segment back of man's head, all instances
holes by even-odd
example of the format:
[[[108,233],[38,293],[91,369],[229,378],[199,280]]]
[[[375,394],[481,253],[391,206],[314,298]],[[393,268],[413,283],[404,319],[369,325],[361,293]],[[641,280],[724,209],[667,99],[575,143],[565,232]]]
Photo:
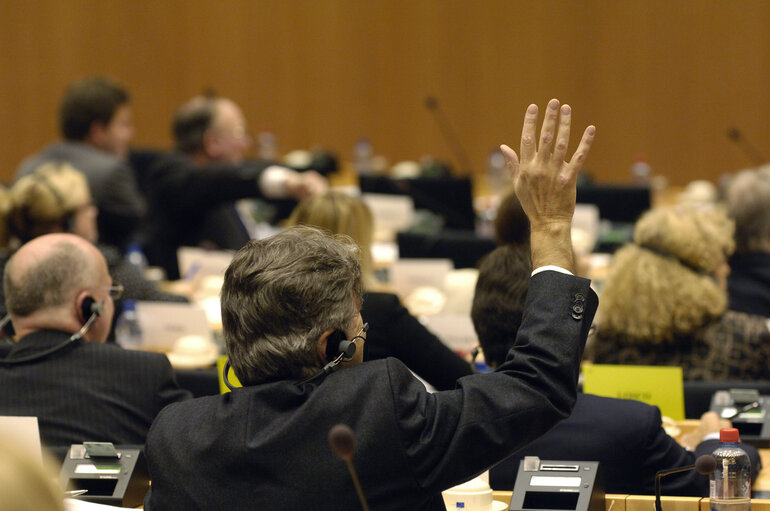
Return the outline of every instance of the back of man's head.
[[[207,95],[195,97],[178,109],[174,116],[172,123],[172,132],[177,150],[186,154],[192,154],[204,150],[204,137],[214,121],[218,100],[214,97]]]
[[[767,174],[753,170],[744,170],[732,178],[727,188],[726,199],[729,214],[735,222],[735,230],[736,252],[770,252],[770,197],[770,178]]]
[[[12,316],[27,317],[42,309],[59,307],[73,299],[78,290],[95,285],[95,277],[93,256],[84,247],[88,242],[77,236],[68,234],[51,234],[39,237],[22,246],[9,260],[6,265],[3,281],[7,310]]]
[[[504,362],[508,351],[513,346],[522,318],[531,272],[531,265],[528,245],[505,245],[495,249],[483,259],[480,267],[472,304],[471,317],[487,363],[492,367],[497,367]]]
[[[105,126],[109,124],[119,107],[129,103],[130,97],[126,89],[119,84],[107,78],[101,77],[89,77],[73,83],[67,88],[61,102],[59,114],[61,132],[66,140],[83,141],[88,136],[93,122],[99,122]]]
[[[221,294],[222,319],[227,352],[235,374],[244,385],[284,379],[301,379],[317,371],[321,364],[317,352],[317,340],[326,330],[345,329],[359,310],[361,294],[360,250],[350,238],[329,235],[310,227],[296,226],[267,239],[251,241],[238,251],[226,272]]]

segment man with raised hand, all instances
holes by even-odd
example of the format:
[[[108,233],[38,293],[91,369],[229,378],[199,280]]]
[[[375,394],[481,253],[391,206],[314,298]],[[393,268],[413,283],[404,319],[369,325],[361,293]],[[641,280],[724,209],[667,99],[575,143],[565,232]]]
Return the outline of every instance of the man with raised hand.
[[[553,99],[548,105],[538,145],[535,141],[538,110],[534,104],[528,108],[522,133],[521,158],[504,145],[515,188],[532,225],[532,258],[536,265],[521,327],[505,362],[494,373],[471,375],[458,380],[457,389],[430,394],[401,362],[392,358],[361,363],[367,328],[361,320],[361,275],[357,248],[351,240],[332,237],[309,227],[296,227],[267,239],[251,241],[237,253],[226,273],[221,297],[224,335],[230,362],[243,387],[223,396],[206,397],[169,406],[157,417],[147,439],[146,452],[153,485],[144,507],[152,510],[227,509],[359,509],[360,503],[344,462],[334,456],[326,440],[331,428],[340,422],[352,428],[358,446],[352,460],[371,509],[445,509],[440,492],[474,477],[539,436],[570,414],[575,401],[580,358],[598,301],[587,280],[573,276],[570,225],[575,203],[576,176],[594,138],[594,127],[587,128],[575,154],[565,163],[572,110]]]

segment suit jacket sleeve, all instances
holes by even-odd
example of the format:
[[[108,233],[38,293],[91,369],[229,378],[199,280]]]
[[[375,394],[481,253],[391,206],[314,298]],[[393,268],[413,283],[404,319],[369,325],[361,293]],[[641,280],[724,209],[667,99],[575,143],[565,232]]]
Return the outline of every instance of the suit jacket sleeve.
[[[179,214],[186,214],[223,203],[245,198],[262,196],[258,185],[258,177],[272,163],[264,161],[249,161],[240,165],[222,164],[212,164],[200,167],[183,155],[172,154],[158,159],[148,172],[148,178],[152,184],[150,189],[154,201],[160,201],[166,208]]]
[[[646,439],[644,443],[646,450],[646,455],[640,468],[641,473],[638,480],[645,482],[643,490],[644,494],[654,494],[654,481],[656,473],[661,470],[690,465],[694,464],[697,456],[677,443],[675,439],[668,435],[662,427],[661,413],[658,407],[653,406],[648,408],[649,412],[646,422]],[[665,476],[661,479],[661,486],[662,494],[668,496],[708,496],[709,478],[693,470]],[[633,463],[634,459],[628,462]]]
[[[461,379],[456,390],[428,394],[412,387],[420,383],[392,370],[403,365],[390,364],[392,395],[406,453],[418,484],[428,492],[434,493],[460,483],[480,473],[547,431],[560,420],[568,416],[575,402],[579,366],[585,341],[598,301],[587,280],[547,270],[532,277],[521,326],[506,361],[494,373],[469,376]]]

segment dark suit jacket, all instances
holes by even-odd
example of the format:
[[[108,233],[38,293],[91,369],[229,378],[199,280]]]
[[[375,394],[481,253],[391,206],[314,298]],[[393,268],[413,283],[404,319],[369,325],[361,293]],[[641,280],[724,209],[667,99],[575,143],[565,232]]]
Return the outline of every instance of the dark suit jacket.
[[[702,442],[694,452],[687,451],[662,429],[660,409],[638,401],[609,398],[586,394],[579,394],[571,416],[558,424],[547,433],[490,470],[490,486],[494,489],[508,491],[513,489],[520,460],[527,456],[537,456],[544,460],[599,461],[607,493],[632,494],[654,494],[654,480],[657,470],[693,465],[698,456],[711,453],[720,445],[717,439]],[[709,496],[709,478],[694,471],[666,476],[661,479],[662,494],[672,496]],[[753,477],[757,475],[760,465],[759,454],[754,447],[743,445],[751,459]]]
[[[32,172],[40,165],[50,161],[67,162],[84,174],[88,182],[92,198],[99,211],[97,220],[100,242],[107,244],[114,245],[123,249],[128,241],[133,238],[147,209],[145,198],[139,190],[133,171],[127,162],[110,153],[91,146],[85,142],[61,141],[49,145],[40,152],[25,159],[19,166],[16,173],[17,178]]]
[[[728,280],[729,308],[732,310],[766,317],[770,317],[770,253],[753,252],[751,253],[736,253],[730,258],[729,263],[731,271]]]
[[[124,350],[116,345],[77,341],[62,350],[41,359],[13,365],[4,364],[3,360],[25,357],[63,343],[70,337],[69,333],[48,330],[36,332],[26,336],[13,345],[0,347],[0,415],[23,416],[38,416],[42,443],[47,446],[67,446],[85,441],[107,441],[119,444],[143,444],[150,425],[159,411],[168,404],[190,398],[190,393],[178,387],[168,360],[163,354]]]
[[[241,388],[225,395],[200,398],[166,407],[152,425],[145,448],[153,487],[145,502],[145,509],[159,511],[211,509],[358,510],[360,506],[345,463],[333,455],[326,438],[331,427],[341,422],[350,426],[356,435],[356,455],[352,458],[372,510],[409,510],[445,509],[440,492],[474,476],[543,433],[568,414],[575,400],[579,360],[598,300],[586,280],[546,270],[532,278],[522,325],[506,362],[494,373],[461,377],[457,389],[431,394],[397,359],[378,360],[344,368],[314,383],[300,386],[295,381],[279,381]],[[585,305],[585,314],[572,316],[578,302]]]
[[[365,360],[381,359],[391,356],[399,359],[418,375],[439,390],[449,390],[454,388],[458,378],[472,374],[470,364],[453,352],[438,338],[421,324],[400,302],[396,295],[387,293],[369,293],[364,294],[363,304],[361,312],[364,321],[369,323],[365,347]]]
[[[170,153],[157,157],[146,173],[142,186],[147,190],[149,205],[145,251],[149,264],[165,268],[169,280],[180,278],[176,252],[180,246],[209,246],[213,248],[237,250],[250,239],[248,232],[234,209],[234,201],[244,198],[261,197],[261,192],[258,186],[258,177],[271,162],[247,162],[242,165],[221,164],[198,166],[189,158],[180,154]]]

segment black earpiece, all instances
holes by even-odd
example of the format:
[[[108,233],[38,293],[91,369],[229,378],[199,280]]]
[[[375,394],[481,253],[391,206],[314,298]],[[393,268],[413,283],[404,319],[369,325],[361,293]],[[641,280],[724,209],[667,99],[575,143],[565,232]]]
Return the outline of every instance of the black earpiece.
[[[103,312],[103,302],[96,302],[92,297],[88,296],[83,299],[81,305],[82,323],[85,325],[92,316],[101,316]]]
[[[352,359],[356,351],[356,346],[354,342],[347,340],[345,332],[341,330],[336,330],[327,337],[326,354],[327,362],[331,362],[337,358],[341,354],[343,354],[343,360],[348,360]]]

